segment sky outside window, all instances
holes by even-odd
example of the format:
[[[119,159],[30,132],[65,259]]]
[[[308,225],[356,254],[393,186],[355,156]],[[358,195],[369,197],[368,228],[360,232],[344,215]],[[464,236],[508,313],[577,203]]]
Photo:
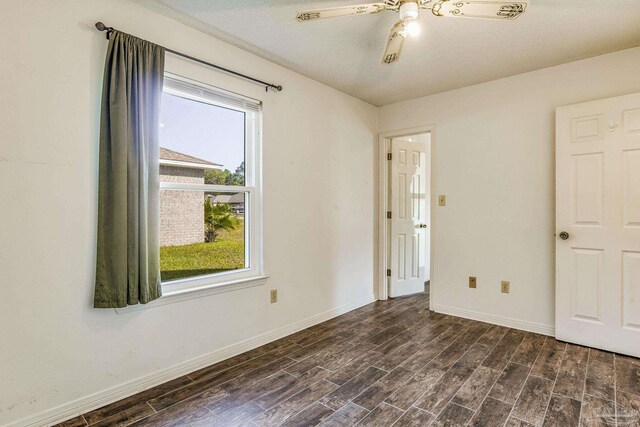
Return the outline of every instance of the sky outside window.
[[[223,168],[234,172],[239,165],[244,161],[245,149],[244,145],[245,131],[245,113],[183,98],[163,92],[160,119],[160,146],[172,150],[215,163],[222,164]]]

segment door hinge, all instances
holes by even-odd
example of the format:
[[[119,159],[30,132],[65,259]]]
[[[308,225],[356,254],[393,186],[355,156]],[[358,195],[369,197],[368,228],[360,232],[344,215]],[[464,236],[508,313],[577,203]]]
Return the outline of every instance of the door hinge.
[[[387,277],[391,277],[391,269],[387,269],[386,273],[387,275]]]
[[[392,159],[392,153],[388,153],[387,156],[387,160],[391,161]]]
[[[391,219],[392,217],[392,213],[391,211],[387,211],[387,219]]]

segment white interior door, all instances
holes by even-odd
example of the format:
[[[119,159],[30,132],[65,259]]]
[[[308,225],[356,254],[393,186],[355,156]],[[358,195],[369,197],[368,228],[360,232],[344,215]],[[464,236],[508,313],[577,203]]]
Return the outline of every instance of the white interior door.
[[[429,257],[430,213],[429,177],[428,145],[423,142],[410,142],[404,139],[393,139],[391,143],[390,196],[390,246],[389,297],[396,297],[424,291],[424,284],[428,279]]]
[[[556,335],[558,339],[640,357],[640,94],[625,96],[559,108],[557,112],[556,183],[556,286]]]

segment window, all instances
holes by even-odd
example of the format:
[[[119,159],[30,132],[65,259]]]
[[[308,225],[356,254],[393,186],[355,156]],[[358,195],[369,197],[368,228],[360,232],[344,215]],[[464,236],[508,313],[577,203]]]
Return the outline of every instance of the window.
[[[260,148],[260,104],[256,101],[168,74],[165,78],[160,119],[160,247],[161,279],[165,293],[245,281],[262,275],[261,242]]]

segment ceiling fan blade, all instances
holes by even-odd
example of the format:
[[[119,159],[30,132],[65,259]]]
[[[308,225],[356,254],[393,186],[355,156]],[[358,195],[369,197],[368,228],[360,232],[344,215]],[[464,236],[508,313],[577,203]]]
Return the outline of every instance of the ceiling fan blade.
[[[404,42],[405,36],[405,23],[402,21],[398,21],[392,28],[389,34],[389,36],[381,61],[382,64],[391,64],[397,62],[399,59],[402,47]]]
[[[387,5],[384,3],[374,3],[370,4],[366,4],[331,8],[320,9],[301,12],[296,15],[297,20],[301,22],[326,18],[345,16],[378,13],[387,9]]]
[[[434,3],[432,7],[433,14],[437,16],[497,19],[512,20],[516,19],[525,12],[528,4],[528,0],[520,0],[514,1],[502,0],[439,0]]]

